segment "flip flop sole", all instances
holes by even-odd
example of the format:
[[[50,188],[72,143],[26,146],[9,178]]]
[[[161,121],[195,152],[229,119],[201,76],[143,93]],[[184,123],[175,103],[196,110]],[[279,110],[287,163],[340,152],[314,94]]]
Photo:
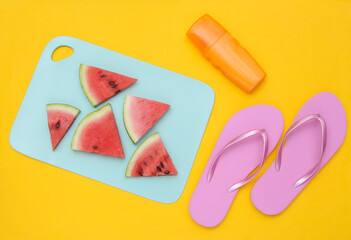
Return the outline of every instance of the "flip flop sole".
[[[274,161],[271,165],[256,183],[251,192],[251,201],[256,208],[263,213],[269,215],[275,215],[280,213],[286,209],[289,205],[308,183],[312,178],[307,181],[298,187],[294,187],[295,182],[300,178],[314,166],[320,157],[321,145],[321,129],[318,122],[310,122],[300,128],[295,130],[286,140],[282,155],[281,167],[279,171],[276,171]],[[294,121],[295,122],[310,114],[318,114],[323,117],[326,123],[327,140],[325,152],[318,171],[324,166],[340,147],[345,137],[346,131],[346,118],[345,111],[341,103],[336,96],[331,93],[324,92],[316,95],[309,99],[299,111]]]
[[[194,221],[203,226],[208,227],[213,227],[219,224],[223,220],[227,213],[238,190],[228,193],[228,188],[233,184],[247,177],[255,168],[259,163],[262,157],[263,143],[259,136],[250,138],[230,147],[221,155],[211,181],[207,183],[207,176],[209,169],[217,154],[227,143],[235,137],[245,132],[256,129],[265,129],[268,137],[268,154],[272,151],[278,142],[284,126],[283,117],[279,110],[271,106],[263,105],[256,105],[242,110],[233,115],[226,124],[215,146],[205,169],[192,196],[189,205],[189,212]]]

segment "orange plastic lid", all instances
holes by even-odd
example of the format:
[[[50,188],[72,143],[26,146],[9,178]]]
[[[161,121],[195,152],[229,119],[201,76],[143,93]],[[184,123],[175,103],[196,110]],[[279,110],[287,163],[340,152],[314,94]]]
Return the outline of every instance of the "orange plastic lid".
[[[202,53],[204,53],[220,39],[227,31],[217,22],[211,17],[207,14],[206,14],[199,19],[191,26],[186,35]]]
[[[223,74],[245,91],[249,93],[264,79],[266,75],[264,71],[247,51],[240,45],[238,41],[230,36],[230,35],[220,24],[207,14],[205,14],[191,26],[186,35],[203,54],[208,59],[212,62],[212,64],[221,70]]]

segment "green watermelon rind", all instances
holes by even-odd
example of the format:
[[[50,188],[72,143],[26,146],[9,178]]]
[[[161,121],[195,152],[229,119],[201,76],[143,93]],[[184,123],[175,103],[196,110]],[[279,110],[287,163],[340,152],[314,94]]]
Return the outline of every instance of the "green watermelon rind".
[[[67,104],[57,103],[53,103],[51,104],[47,104],[46,106],[47,110],[52,110],[50,109],[57,110],[62,110],[67,111],[71,113],[76,117],[80,112],[80,110],[72,106]]]
[[[133,131],[131,124],[131,119],[130,121],[128,112],[129,108],[129,100],[131,96],[130,95],[126,95],[125,97],[123,109],[123,114],[124,124],[127,132],[134,144],[139,140],[138,138]]]
[[[111,111],[112,111],[112,109],[111,104],[106,104],[106,105],[95,111],[90,113],[84,117],[78,125],[73,136],[71,145],[71,149],[74,150],[78,150],[77,148],[77,144],[80,136],[81,131],[83,130],[86,125],[100,117],[105,113]]]
[[[137,149],[133,154],[127,166],[125,174],[126,177],[131,177],[132,170],[138,157],[142,154],[144,150],[156,141],[160,140],[160,136],[158,132],[156,132],[146,139]]]
[[[94,98],[92,94],[89,90],[87,82],[87,78],[85,76],[86,69],[90,66],[84,64],[80,64],[79,71],[79,75],[80,83],[82,87],[84,93],[91,104],[95,107],[99,105],[99,104]]]

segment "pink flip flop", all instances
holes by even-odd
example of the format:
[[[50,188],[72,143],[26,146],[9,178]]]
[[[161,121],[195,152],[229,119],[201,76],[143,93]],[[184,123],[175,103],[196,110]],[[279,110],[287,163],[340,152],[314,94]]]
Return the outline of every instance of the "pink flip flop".
[[[305,103],[298,113],[292,125],[285,134],[279,148],[277,158],[257,182],[254,186],[251,193],[251,198],[252,202],[257,209],[263,213],[269,215],[275,215],[280,213],[288,207],[288,206],[315,175],[328,161],[340,147],[344,139],[346,132],[346,118],[345,111],[341,103],[335,95],[327,92],[323,92],[314,96]]]
[[[278,142],[283,130],[283,118],[279,110],[273,107],[265,105],[256,105],[242,110],[232,116],[225,126],[218,140],[205,169],[192,196],[189,206],[189,212],[194,221],[203,226],[208,227],[213,227],[219,224],[225,217],[239,188],[254,178],[264,163],[266,157],[274,148]],[[254,173],[248,176],[257,166],[258,168]]]

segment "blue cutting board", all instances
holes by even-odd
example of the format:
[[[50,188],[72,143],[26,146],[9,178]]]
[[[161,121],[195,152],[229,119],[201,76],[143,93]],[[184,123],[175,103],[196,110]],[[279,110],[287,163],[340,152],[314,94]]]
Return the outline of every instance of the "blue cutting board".
[[[103,48],[75,38],[61,36],[53,39],[48,43],[42,54],[13,125],[10,136],[10,144],[18,152],[38,160],[135,194],[156,201],[164,203],[171,203],[176,201],[183,191],[214,104],[214,92],[209,86],[199,81],[121,54]],[[138,79],[136,83],[105,103],[111,103],[119,130],[125,154],[125,159],[73,151],[70,147],[73,134],[79,122],[89,113],[97,109],[90,104],[82,90],[79,79],[79,67],[81,63],[105,69]],[[154,132],[159,132],[162,139],[179,173],[177,176],[126,178],[125,173],[126,167],[130,158],[139,145]],[[155,125],[137,144],[133,144],[125,129],[123,121],[123,102],[126,94],[154,100],[170,104],[172,106]],[[52,151],[49,132],[47,124],[46,103],[64,103],[74,106],[82,111],[55,151]],[[68,46],[75,50],[73,54],[67,58],[57,62],[52,61],[51,57],[54,50],[61,46]]]

